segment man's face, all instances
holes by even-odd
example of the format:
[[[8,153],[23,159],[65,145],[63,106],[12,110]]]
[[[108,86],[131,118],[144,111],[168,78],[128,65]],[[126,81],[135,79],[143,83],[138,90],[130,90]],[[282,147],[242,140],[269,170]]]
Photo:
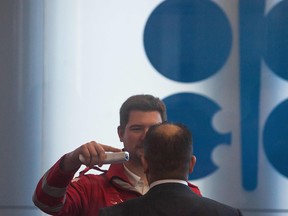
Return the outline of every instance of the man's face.
[[[143,153],[143,142],[147,131],[151,126],[162,122],[161,116],[159,112],[155,111],[150,111],[146,112],[140,111],[132,111],[130,113],[128,122],[124,130],[120,128],[118,130],[118,134],[121,142],[123,142],[125,150],[129,152],[129,161],[139,163],[141,163],[141,156]]]

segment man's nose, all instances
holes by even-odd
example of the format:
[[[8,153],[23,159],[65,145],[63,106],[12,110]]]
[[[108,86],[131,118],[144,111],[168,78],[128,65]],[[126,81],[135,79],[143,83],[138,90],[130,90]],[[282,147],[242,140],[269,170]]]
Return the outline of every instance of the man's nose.
[[[149,127],[145,128],[144,127],[143,132],[141,138],[144,139],[148,130],[149,130]]]

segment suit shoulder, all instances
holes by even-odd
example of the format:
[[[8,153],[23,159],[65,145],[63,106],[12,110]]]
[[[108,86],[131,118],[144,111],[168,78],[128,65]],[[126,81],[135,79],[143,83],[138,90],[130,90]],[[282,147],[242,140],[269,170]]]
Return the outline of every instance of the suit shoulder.
[[[224,213],[228,215],[242,216],[242,214],[240,210],[236,208],[231,206],[217,201],[209,198],[202,197],[206,207],[207,208],[212,210],[213,208],[213,211],[222,212],[224,215]]]

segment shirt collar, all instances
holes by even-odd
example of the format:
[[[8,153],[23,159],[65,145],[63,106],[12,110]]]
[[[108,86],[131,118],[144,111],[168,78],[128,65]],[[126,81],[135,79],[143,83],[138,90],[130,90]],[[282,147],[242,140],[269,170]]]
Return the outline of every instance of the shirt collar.
[[[149,190],[149,186],[146,184],[145,183],[143,179],[134,173],[132,172],[123,164],[125,172],[126,175],[129,180],[130,183],[134,186],[135,190],[139,192],[139,193],[143,195],[144,194]]]
[[[162,180],[158,180],[154,182],[153,181],[150,185],[150,189],[155,186],[160,184],[167,183],[178,183],[186,185],[188,185],[187,181],[176,179],[166,179]]]
[[[137,175],[132,172],[123,164],[126,176],[128,177],[130,183],[135,186],[140,180],[141,178]]]

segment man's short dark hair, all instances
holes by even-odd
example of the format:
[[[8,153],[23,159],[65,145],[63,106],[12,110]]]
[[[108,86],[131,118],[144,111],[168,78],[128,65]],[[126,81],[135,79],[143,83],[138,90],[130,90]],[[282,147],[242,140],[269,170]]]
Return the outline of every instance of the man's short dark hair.
[[[142,111],[146,112],[151,111],[156,111],[160,113],[163,122],[167,120],[166,105],[157,97],[152,96],[152,95],[145,94],[141,94],[139,95],[135,95],[128,98],[122,105],[120,109],[120,127],[124,128],[127,124],[129,119],[129,115],[131,111]]]

